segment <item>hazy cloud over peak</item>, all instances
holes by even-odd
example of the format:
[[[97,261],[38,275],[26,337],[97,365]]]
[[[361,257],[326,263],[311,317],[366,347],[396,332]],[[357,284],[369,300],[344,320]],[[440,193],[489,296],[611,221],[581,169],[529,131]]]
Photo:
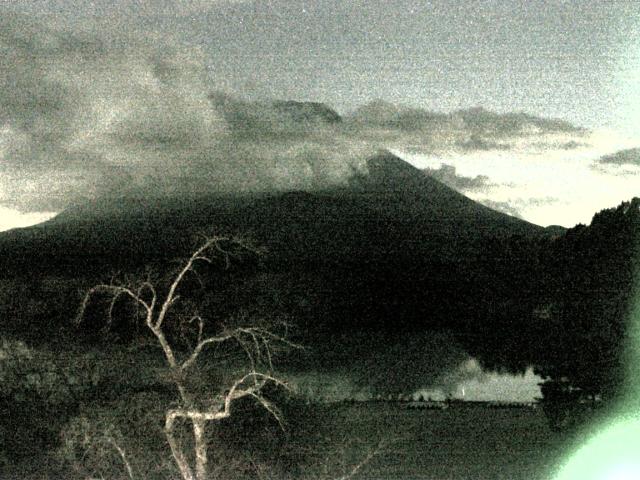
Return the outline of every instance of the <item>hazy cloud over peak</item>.
[[[123,186],[123,180],[154,195],[171,194],[195,194],[214,191],[315,188],[344,182],[354,167],[377,148],[339,130],[341,116],[324,104],[281,101],[248,101],[213,93],[201,51],[167,41],[152,46],[148,42],[122,41],[112,32],[95,38],[58,28],[39,26],[18,15],[9,15],[0,22],[0,187],[0,198],[25,210],[60,209],[74,199]]]
[[[242,35],[256,35],[268,26],[286,23],[281,14],[308,8],[305,2],[239,3],[161,2],[157,10],[142,2],[124,2],[116,8],[106,1],[95,4],[119,17],[111,23],[88,20],[87,9],[79,5],[82,19],[74,23],[63,12],[70,7],[64,2],[43,2],[54,15],[28,17],[3,11],[0,17],[0,202],[25,211],[58,211],[79,198],[133,187],[150,195],[178,194],[193,195],[217,191],[312,189],[345,184],[354,170],[362,169],[366,159],[382,148],[437,156],[483,153],[492,156],[532,148],[545,155],[551,145],[568,152],[589,148],[590,133],[560,120],[550,120],[523,113],[498,113],[482,108],[464,108],[447,112],[378,100],[364,105],[350,114],[339,114],[330,103],[288,97],[286,82],[275,95],[243,94],[243,85],[234,85],[223,60],[213,62],[209,43],[185,42],[181,36],[148,23],[151,13],[166,18],[165,8],[187,12],[205,8],[213,26],[228,14],[255,23],[227,25],[247,30]],[[433,172],[455,188],[474,193],[497,187],[485,177],[440,167]],[[243,51],[247,61],[259,53],[295,78],[297,74],[286,59],[269,53],[273,45],[256,45]],[[120,14],[135,3],[150,13],[133,26]],[[309,7],[308,16],[325,18],[330,10],[321,2]],[[348,17],[362,14],[344,5],[338,8]],[[268,78],[271,70],[256,65],[261,78]],[[37,10],[34,2],[21,3],[22,10]],[[274,32],[272,41],[290,32]],[[214,37],[224,30],[210,30]],[[332,93],[340,104],[338,90]],[[310,39],[302,36],[301,46]],[[381,34],[392,34],[386,27]],[[317,24],[306,33],[312,35]],[[330,36],[340,32],[323,32]]]

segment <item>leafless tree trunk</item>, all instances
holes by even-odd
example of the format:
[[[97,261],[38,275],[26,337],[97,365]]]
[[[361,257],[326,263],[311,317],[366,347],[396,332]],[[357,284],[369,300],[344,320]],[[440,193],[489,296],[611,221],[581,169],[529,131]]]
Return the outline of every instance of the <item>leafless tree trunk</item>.
[[[195,272],[194,267],[198,262],[212,263],[214,254],[221,255],[228,267],[231,254],[224,246],[231,243],[244,249],[251,249],[239,240],[226,237],[213,237],[207,239],[189,258],[171,281],[166,296],[159,298],[156,288],[149,278],[131,285],[99,284],[90,289],[82,304],[79,319],[81,320],[93,294],[104,293],[110,295],[109,316],[110,321],[117,299],[127,297],[142,309],[145,324],[154,336],[162,350],[174,384],[180,397],[180,407],[167,410],[165,414],[165,434],[175,462],[184,480],[205,480],[208,476],[208,447],[206,439],[206,426],[208,422],[220,420],[231,416],[233,402],[245,397],[253,397],[281,423],[279,410],[260,393],[267,384],[286,385],[272,374],[273,368],[271,363],[272,345],[278,343],[298,348],[283,335],[278,335],[268,328],[245,326],[226,329],[214,336],[204,336],[204,319],[198,314],[193,315],[189,321],[197,326],[197,339],[194,347],[187,353],[177,352],[168,339],[164,330],[165,320],[180,297],[178,290],[187,275]],[[234,381],[225,393],[219,395],[205,407],[189,391],[185,380],[207,346],[236,341],[246,353],[249,365],[246,373]],[[188,457],[174,434],[177,420],[188,420],[193,428],[195,465],[190,464]]]

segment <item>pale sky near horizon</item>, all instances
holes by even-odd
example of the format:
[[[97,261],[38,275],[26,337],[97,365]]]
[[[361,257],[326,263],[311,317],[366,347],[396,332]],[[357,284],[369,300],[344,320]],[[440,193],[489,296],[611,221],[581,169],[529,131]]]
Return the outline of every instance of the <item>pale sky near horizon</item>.
[[[494,208],[501,205],[508,208],[503,212],[511,214],[515,212],[523,219],[541,226],[558,225],[569,228],[579,223],[589,225],[594,214],[604,209],[611,208],[640,195],[640,161],[635,164],[604,164],[598,161],[604,156],[640,147],[640,138],[630,138],[616,135],[610,131],[595,131],[586,137],[588,145],[568,150],[554,145],[554,141],[543,144],[538,137],[508,150],[453,152],[435,155],[425,155],[397,152],[404,159],[418,168],[440,168],[442,164],[455,167],[456,174],[466,178],[486,177],[486,181],[476,188],[458,189],[462,193],[471,198]]]

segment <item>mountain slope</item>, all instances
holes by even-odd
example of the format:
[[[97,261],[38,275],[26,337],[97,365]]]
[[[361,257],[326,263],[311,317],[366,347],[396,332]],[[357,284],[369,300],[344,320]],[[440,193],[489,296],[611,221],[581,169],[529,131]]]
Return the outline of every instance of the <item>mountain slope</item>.
[[[198,232],[235,232],[248,235],[271,250],[270,261],[277,262],[331,263],[389,257],[408,259],[420,256],[441,260],[455,260],[457,256],[470,254],[477,242],[488,237],[517,235],[544,236],[544,229],[497,212],[476,203],[431,178],[390,153],[382,153],[368,160],[366,172],[356,174],[351,178],[349,186],[314,192],[293,192],[238,196],[228,195],[201,196],[196,198],[155,197],[143,192],[129,192],[125,195],[102,198],[69,209],[50,221],[34,227],[3,233],[0,237],[0,250],[6,268],[55,269],[70,274],[78,268],[119,267],[170,258],[184,254]]]

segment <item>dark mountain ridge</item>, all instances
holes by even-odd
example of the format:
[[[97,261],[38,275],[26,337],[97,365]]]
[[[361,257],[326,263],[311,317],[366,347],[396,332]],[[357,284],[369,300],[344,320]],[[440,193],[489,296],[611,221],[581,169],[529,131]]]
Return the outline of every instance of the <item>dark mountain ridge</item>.
[[[120,196],[103,197],[70,208],[44,224],[0,234],[0,257],[5,279],[22,277],[27,285],[41,278],[55,278],[73,285],[107,281],[114,272],[136,272],[151,264],[161,273],[176,267],[174,261],[187,255],[198,242],[197,233],[242,235],[268,250],[259,269],[234,267],[224,280],[217,279],[212,309],[224,317],[240,307],[266,316],[280,312],[297,321],[305,343],[315,345],[319,356],[312,362],[317,368],[348,365],[364,331],[372,352],[385,348],[388,341],[402,345],[408,335],[433,329],[456,330],[479,322],[478,295],[487,303],[494,294],[482,283],[493,282],[494,272],[487,254],[488,242],[505,242],[515,236],[530,239],[548,238],[548,232],[543,228],[503,214],[476,203],[385,151],[368,160],[366,169],[354,174],[345,186],[319,191],[185,197],[154,197],[146,192],[129,191]],[[69,299],[69,309],[73,311],[78,300]],[[69,318],[63,308],[59,316]]]

